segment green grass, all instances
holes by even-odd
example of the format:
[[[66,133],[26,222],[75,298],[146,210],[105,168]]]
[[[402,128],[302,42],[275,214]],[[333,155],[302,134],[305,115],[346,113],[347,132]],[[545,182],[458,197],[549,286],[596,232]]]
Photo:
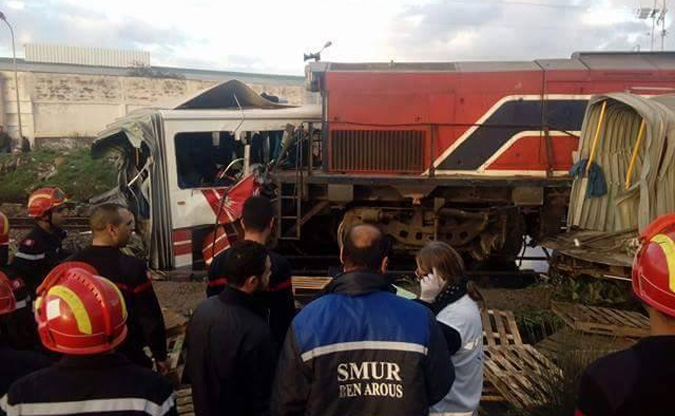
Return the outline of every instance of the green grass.
[[[524,343],[529,344],[535,344],[540,341],[556,332],[564,327],[564,322],[550,310],[541,310],[537,311],[520,312],[516,314],[515,318]]]
[[[88,148],[79,148],[71,150],[62,150],[40,149],[27,154],[0,156],[0,202],[6,202],[25,203],[28,196],[35,189],[47,186],[56,186],[64,190],[71,200],[84,202],[94,196],[115,187],[117,174],[115,167],[106,160],[92,160]]]

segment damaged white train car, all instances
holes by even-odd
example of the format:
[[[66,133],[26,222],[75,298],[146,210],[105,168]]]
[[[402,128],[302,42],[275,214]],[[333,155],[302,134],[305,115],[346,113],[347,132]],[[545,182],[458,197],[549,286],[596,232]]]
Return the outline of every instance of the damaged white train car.
[[[319,106],[294,107],[265,99],[240,81],[229,81],[207,90],[171,109],[145,109],[136,111],[116,121],[99,134],[92,147],[92,154],[95,158],[110,157],[118,166],[118,187],[95,198],[92,203],[119,202],[129,206],[137,217],[138,227],[153,268],[167,270],[191,266],[199,268],[229,245],[229,240],[236,232],[233,222],[240,214],[242,202],[264,185],[265,170],[274,168],[288,151],[292,137],[300,132],[308,132],[320,125],[321,111]],[[214,232],[216,222],[222,225]]]

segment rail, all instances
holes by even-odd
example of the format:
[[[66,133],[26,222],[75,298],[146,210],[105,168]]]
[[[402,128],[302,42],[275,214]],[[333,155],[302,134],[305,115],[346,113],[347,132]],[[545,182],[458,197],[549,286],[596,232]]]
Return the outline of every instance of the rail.
[[[32,228],[35,224],[35,220],[33,218],[21,216],[17,216],[13,217],[9,217],[10,228],[15,229],[28,229]],[[89,230],[89,217],[69,217],[64,227],[65,229],[80,230]]]

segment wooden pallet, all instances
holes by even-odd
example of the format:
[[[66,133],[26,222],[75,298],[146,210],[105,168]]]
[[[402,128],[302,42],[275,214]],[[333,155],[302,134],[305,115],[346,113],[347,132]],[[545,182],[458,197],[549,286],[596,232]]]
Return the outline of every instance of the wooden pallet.
[[[485,379],[481,396],[481,403],[503,403],[507,401],[505,397],[488,381]]]
[[[493,347],[500,346],[510,346],[508,345],[522,346],[523,344],[515,319],[513,312],[509,311],[493,310],[482,310],[481,315],[483,326],[483,342],[485,346]]]
[[[175,392],[178,415],[182,416],[195,416],[194,407],[192,397],[192,391],[190,387],[178,390]]]
[[[602,335],[620,338],[621,337],[629,337],[638,338],[645,337],[650,335],[650,326],[648,318],[636,312],[632,312],[609,308],[597,307],[591,307],[583,305],[559,302],[552,302],[552,311],[564,321],[570,328],[583,333]]]
[[[578,332],[568,328],[566,328],[555,333],[536,344],[535,348],[548,358],[553,360],[557,360],[569,354],[580,355],[592,360],[611,353],[631,347],[637,342],[633,339],[627,338],[612,338],[604,336],[586,334]]]
[[[320,292],[332,279],[331,277],[311,276],[293,276],[292,281],[293,291],[294,295],[303,294],[311,294]]]
[[[520,408],[532,408],[546,403],[547,397],[543,381],[562,376],[561,371],[549,360],[530,345],[510,346],[489,347],[485,348],[484,374],[487,381],[492,384],[503,397],[514,406]]]
[[[168,353],[167,358],[169,362],[169,371],[168,378],[176,385],[180,384],[183,370],[183,350],[188,320],[184,316],[164,307],[162,311],[164,317],[167,340],[167,347]]]

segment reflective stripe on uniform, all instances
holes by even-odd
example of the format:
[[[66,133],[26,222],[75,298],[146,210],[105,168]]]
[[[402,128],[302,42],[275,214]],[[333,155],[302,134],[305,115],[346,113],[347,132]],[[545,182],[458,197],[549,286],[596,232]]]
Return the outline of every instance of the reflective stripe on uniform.
[[[219,286],[223,286],[227,285],[228,281],[228,279],[226,278],[220,278],[222,279],[211,280],[207,282],[207,286],[214,287]]]
[[[431,412],[430,411],[429,416],[472,416],[476,413],[474,412],[451,412],[437,413]]]
[[[78,401],[39,403],[18,403],[10,406],[7,402],[7,394],[0,401],[0,407],[6,412],[8,416],[31,415],[42,415],[46,414],[55,415],[66,415],[109,412],[143,412],[151,416],[162,416],[168,413],[174,406],[175,400],[173,394],[160,405],[146,399],[140,398],[128,398],[98,399]]]
[[[338,352],[352,351],[368,349],[371,350],[387,350],[411,352],[420,353],[426,356],[427,352],[427,347],[420,344],[404,342],[376,341],[358,341],[356,342],[351,342],[339,343],[318,347],[304,353],[300,356],[304,362],[320,356]]]
[[[37,260],[41,260],[45,258],[46,257],[45,253],[35,254],[29,254],[18,251],[15,255],[15,257],[33,261]]]
[[[147,280],[145,283],[141,284],[135,288],[133,289],[133,293],[137,294],[149,289],[152,289],[152,282],[151,280]]]
[[[27,305],[28,307],[28,302],[27,300],[24,300],[20,301],[16,301],[16,304],[15,309],[18,310],[26,307]]]

